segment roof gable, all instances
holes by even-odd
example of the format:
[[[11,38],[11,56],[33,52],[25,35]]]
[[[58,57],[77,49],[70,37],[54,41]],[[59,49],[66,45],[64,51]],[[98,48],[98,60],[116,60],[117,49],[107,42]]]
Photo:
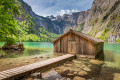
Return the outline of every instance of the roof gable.
[[[85,39],[86,39],[94,43],[97,43],[104,42],[104,41],[96,38],[83,33],[75,31],[70,29],[69,31],[64,34],[60,36],[56,39],[52,41],[52,43],[58,40],[66,35],[70,33],[72,33],[84,38]]]

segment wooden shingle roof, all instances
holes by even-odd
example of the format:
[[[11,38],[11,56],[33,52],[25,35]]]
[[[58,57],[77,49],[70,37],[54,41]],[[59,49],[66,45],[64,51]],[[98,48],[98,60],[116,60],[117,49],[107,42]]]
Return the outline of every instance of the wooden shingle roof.
[[[104,41],[96,38],[83,33],[75,31],[70,29],[69,31],[64,34],[60,36],[56,39],[52,41],[52,43],[58,40],[66,35],[70,33],[72,33],[84,38],[85,39],[86,39],[94,43],[97,43],[104,42]]]

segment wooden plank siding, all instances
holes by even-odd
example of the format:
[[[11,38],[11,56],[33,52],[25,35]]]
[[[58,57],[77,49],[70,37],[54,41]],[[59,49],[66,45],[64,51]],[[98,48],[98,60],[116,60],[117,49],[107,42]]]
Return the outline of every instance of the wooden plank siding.
[[[70,32],[66,34],[54,42],[55,44],[54,43],[55,48],[54,46],[55,49],[55,53],[66,53],[64,54],[69,53],[71,52],[69,51],[75,51],[76,50],[76,53],[74,54],[85,55],[96,56],[98,54],[103,50],[104,42],[95,43],[90,40],[88,40],[88,39],[83,37],[71,32]],[[75,46],[72,46],[73,48],[71,48],[71,45],[73,45]],[[76,49],[74,50],[72,49]]]

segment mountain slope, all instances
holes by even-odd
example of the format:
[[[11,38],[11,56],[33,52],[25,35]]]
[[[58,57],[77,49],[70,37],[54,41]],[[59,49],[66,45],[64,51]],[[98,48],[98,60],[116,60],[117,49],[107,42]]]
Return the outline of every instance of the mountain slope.
[[[46,17],[50,19],[51,19],[53,24],[53,26],[58,26],[60,28],[59,33],[63,33],[69,30],[70,29],[81,30],[78,28],[82,28],[79,26],[84,23],[84,21],[87,17],[89,13],[89,10],[86,11],[76,12],[75,12],[70,15],[66,14],[65,14],[62,16],[56,16],[58,17],[50,16]]]
[[[88,16],[85,21],[85,24],[82,32],[86,33],[95,37],[98,38],[108,41],[117,41],[115,40],[119,39],[120,33],[120,0],[94,0],[92,7]]]
[[[20,9],[21,14],[20,17],[15,16],[16,19],[20,22],[18,25],[20,30],[23,30],[23,33],[26,32],[26,35],[31,34],[37,35],[40,38],[44,38],[43,41],[46,39],[48,39],[50,42],[52,36],[57,37],[54,34],[50,35],[51,33],[62,34],[68,30],[70,28],[78,31],[82,31],[82,32],[90,35],[103,40],[110,41],[120,41],[120,6],[120,0],[94,0],[93,5],[92,3],[92,7],[90,10],[78,12],[73,13],[70,15],[66,14],[62,16],[56,16],[58,17],[51,16],[45,17],[39,16],[34,13],[29,5],[22,0],[18,0],[19,2],[17,3]],[[45,30],[45,34],[44,32]]]
[[[30,6],[22,0],[18,0],[18,2],[16,4],[18,5],[20,14],[19,16],[14,15],[15,18],[18,22],[17,27],[19,36],[17,37],[19,38],[15,38],[19,41],[50,41],[54,39],[54,38],[58,36],[58,35],[51,33],[54,31],[55,31],[52,24],[51,20],[48,19],[41,16],[36,15],[32,10]]]

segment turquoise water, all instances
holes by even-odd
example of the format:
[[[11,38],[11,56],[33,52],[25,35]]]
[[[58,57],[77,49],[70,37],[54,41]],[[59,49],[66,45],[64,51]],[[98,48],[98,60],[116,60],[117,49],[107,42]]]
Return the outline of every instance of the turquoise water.
[[[53,54],[53,47],[52,43],[46,42],[23,42],[25,49],[24,51],[10,51],[12,50],[2,51],[4,50],[0,49],[0,53],[1,54],[5,57],[2,58],[14,58],[26,56],[31,56],[43,54]],[[0,46],[3,46],[5,44],[2,42],[0,42]]]
[[[30,56],[42,54],[53,54],[53,44],[49,42],[23,42],[24,46],[25,46],[25,50],[23,51],[6,51],[0,50],[0,54],[3,54],[4,56],[4,58],[12,58],[26,56]],[[117,63],[116,65],[119,65],[120,63],[120,43],[112,43],[114,44],[110,43],[105,43],[104,46],[104,59],[106,62]],[[0,46],[2,46],[5,44],[2,42],[0,42]]]
[[[105,43],[104,46],[104,50],[112,51],[116,53],[120,54],[120,43]]]
[[[24,47],[29,48],[53,48],[53,47],[52,43],[48,42],[22,42],[24,45]],[[4,42],[0,42],[0,46],[3,46],[4,44]],[[19,43],[18,41],[17,43]]]

